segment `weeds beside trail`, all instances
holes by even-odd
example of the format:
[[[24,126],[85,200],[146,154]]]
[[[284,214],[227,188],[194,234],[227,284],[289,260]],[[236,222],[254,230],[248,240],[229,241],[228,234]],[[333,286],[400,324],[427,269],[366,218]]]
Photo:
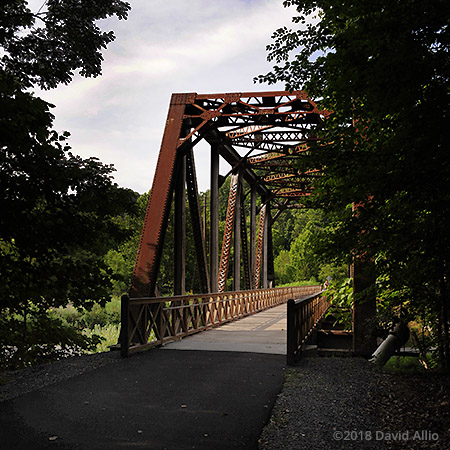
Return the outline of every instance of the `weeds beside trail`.
[[[75,328],[85,336],[91,338],[95,336],[99,337],[100,341],[93,350],[86,352],[91,354],[101,352],[108,351],[108,346],[117,344],[120,331],[120,309],[121,307],[119,298],[113,298],[110,302],[106,303],[105,307],[96,304],[89,310],[79,311],[70,305],[64,308],[59,308],[54,310],[54,315],[60,318],[66,324]]]

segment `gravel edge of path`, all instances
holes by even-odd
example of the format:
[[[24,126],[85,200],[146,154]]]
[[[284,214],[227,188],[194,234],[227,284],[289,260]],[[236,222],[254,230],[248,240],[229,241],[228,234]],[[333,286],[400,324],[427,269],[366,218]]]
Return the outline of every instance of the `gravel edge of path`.
[[[382,429],[373,405],[372,397],[376,391],[381,376],[368,361],[357,357],[335,358],[308,357],[301,360],[298,365],[287,369],[283,388],[277,399],[269,422],[263,430],[259,440],[259,450],[315,450],[319,448],[334,449],[347,449],[374,448],[378,449],[385,448],[384,442],[374,440],[375,432]]]

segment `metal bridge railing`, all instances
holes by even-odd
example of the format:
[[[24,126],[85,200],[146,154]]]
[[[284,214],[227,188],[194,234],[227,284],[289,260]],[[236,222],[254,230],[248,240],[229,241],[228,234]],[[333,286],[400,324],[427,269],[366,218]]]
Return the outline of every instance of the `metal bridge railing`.
[[[121,327],[120,345],[122,357],[127,357],[131,353],[160,345],[202,331],[212,328],[233,320],[241,318],[287,302],[289,299],[303,297],[320,291],[321,286],[300,286],[277,288],[195,295],[153,298],[130,298],[126,296],[122,296]]]
[[[294,364],[300,355],[308,338],[320,320],[324,315],[329,307],[329,302],[326,296],[322,295],[326,290],[321,290],[320,292],[316,292],[306,297],[297,300],[289,299],[287,303],[287,364],[290,365]]]

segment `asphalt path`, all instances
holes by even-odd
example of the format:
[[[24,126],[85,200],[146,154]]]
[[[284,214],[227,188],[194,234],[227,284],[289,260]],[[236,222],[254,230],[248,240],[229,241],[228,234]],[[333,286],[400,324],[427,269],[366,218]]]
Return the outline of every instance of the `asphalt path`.
[[[264,426],[269,419],[271,411],[284,380],[285,356],[276,354],[160,349],[154,349],[80,375],[5,402],[0,402],[0,450],[76,449],[85,450],[109,449],[165,449],[170,450],[197,449],[256,449],[258,439]]]

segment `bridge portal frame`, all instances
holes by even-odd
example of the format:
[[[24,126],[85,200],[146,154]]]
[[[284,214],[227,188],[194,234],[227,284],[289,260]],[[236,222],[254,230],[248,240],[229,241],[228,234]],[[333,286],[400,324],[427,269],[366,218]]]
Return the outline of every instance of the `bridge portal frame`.
[[[302,91],[207,94],[186,93],[172,95],[162,142],[148,204],[131,283],[130,297],[154,297],[157,293],[157,280],[169,214],[175,192],[175,213],[176,241],[174,258],[175,268],[174,294],[184,295],[185,228],[182,193],[184,183],[187,187],[201,288],[205,293],[225,290],[233,234],[235,255],[233,267],[234,289],[274,286],[273,259],[271,245],[271,208],[286,209],[289,204],[298,203],[305,196],[310,194],[309,175],[295,173],[294,159],[307,150],[307,143],[316,139],[313,128],[327,115]],[[211,145],[211,183],[209,265],[199,207],[193,148],[203,139]],[[219,156],[232,167],[230,174],[237,176],[234,200],[230,195],[229,218],[224,236],[220,261],[218,251],[219,241],[218,226]],[[250,245],[248,245],[246,218],[241,212],[245,201],[244,182],[250,187]],[[256,245],[257,210],[261,211],[259,223],[263,228]],[[290,169],[289,177],[267,175]],[[241,155],[235,147],[246,148],[247,154]],[[241,267],[242,263],[244,276],[241,281]],[[261,200],[258,208],[258,195]]]

